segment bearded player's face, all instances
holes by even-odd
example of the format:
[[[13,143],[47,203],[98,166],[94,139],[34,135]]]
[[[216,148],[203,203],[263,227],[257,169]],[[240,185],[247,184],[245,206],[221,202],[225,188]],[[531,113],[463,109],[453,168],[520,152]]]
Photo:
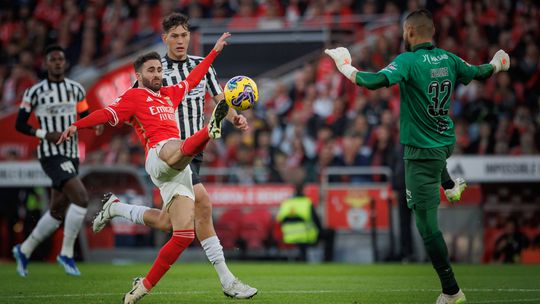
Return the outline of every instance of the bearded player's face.
[[[155,92],[159,91],[162,85],[162,63],[158,60],[148,60],[142,65],[141,72],[137,74],[138,81],[142,82],[143,86]]]
[[[189,46],[190,40],[190,32],[186,28],[181,25],[175,27],[170,29],[167,33],[163,34],[162,38],[164,42],[167,46],[167,53],[170,58],[174,60],[185,60],[187,56],[187,51]]]

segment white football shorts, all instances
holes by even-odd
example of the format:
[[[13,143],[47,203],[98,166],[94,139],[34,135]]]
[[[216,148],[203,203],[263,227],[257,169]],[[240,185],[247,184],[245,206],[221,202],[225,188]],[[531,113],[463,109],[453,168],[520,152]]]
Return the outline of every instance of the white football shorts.
[[[160,193],[163,200],[163,210],[168,210],[170,204],[173,198],[179,195],[188,197],[194,201],[195,199],[194,191],[192,183],[192,172],[189,164],[184,170],[180,171],[170,167],[164,161],[159,158],[159,153],[164,144],[171,140],[179,140],[177,139],[168,139],[160,142],[148,151],[145,166],[146,171],[150,176],[153,183],[160,189]]]

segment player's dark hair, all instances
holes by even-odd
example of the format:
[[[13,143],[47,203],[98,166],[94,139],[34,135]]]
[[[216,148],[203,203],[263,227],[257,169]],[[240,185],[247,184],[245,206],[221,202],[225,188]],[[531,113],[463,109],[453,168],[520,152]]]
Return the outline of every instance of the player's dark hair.
[[[408,14],[405,20],[406,23],[411,25],[415,27],[416,31],[421,35],[428,37],[432,37],[435,31],[435,27],[433,21],[433,17],[430,11],[422,8],[423,9],[418,9]]]
[[[65,53],[65,50],[60,46],[55,44],[53,45],[49,45],[45,48],[44,55],[45,57],[49,55],[51,53],[55,51],[59,51],[63,53]]]
[[[190,30],[189,23],[189,18],[185,15],[178,13],[172,13],[163,19],[162,24],[162,28],[164,32],[164,33],[168,33],[171,29],[181,26],[188,31]]]
[[[421,9],[417,9],[413,11],[407,15],[406,20],[410,18],[415,17],[421,16],[427,18],[431,20],[433,20],[433,18],[431,13],[429,10],[422,8]]]
[[[156,52],[152,52],[141,55],[137,58],[134,63],[134,68],[136,72],[140,72],[140,70],[144,63],[150,60],[157,60],[161,62],[161,58],[159,54]]]

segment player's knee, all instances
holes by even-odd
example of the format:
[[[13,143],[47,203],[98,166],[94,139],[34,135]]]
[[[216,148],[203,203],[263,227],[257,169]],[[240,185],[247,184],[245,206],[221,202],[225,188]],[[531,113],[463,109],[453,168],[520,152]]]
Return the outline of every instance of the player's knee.
[[[50,211],[49,211],[51,216],[55,219],[60,221],[64,221],[63,220],[65,216],[65,208],[61,207],[51,207]]]
[[[212,211],[212,207],[210,201],[210,197],[207,192],[202,193],[196,197],[195,207],[196,217],[211,217]]]
[[[171,225],[170,221],[160,221],[157,226],[156,228],[157,228],[162,231],[167,232],[172,232],[172,223]]]
[[[89,196],[87,192],[85,191],[83,191],[79,193],[77,197],[77,201],[73,202],[75,204],[81,207],[86,208],[87,208],[89,201]]]
[[[197,197],[198,199],[195,204],[195,219],[197,226],[211,225],[212,213],[212,206],[210,202],[210,198],[208,194],[206,193],[205,193],[199,197]]]

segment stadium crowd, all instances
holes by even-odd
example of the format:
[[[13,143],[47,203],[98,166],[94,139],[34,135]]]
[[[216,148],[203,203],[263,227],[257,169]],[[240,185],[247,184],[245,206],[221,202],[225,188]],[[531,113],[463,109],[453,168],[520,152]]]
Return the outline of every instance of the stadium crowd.
[[[160,39],[160,19],[171,12],[179,11],[189,15],[196,25],[198,18],[210,18],[214,23],[224,22],[230,28],[272,28],[316,25],[330,20],[347,27],[348,17],[358,14],[373,14],[402,15],[424,4],[421,0],[398,1],[302,0],[175,1],[169,0],[152,1],[126,0],[104,1],[46,0],[0,1],[0,111],[7,112],[16,108],[25,90],[43,76],[41,53],[45,45],[55,42],[65,47],[70,66],[69,77],[79,81],[99,76],[96,63],[104,64],[120,58],[143,43],[154,43]],[[368,91],[352,85],[336,71],[330,58],[321,51],[321,58],[294,71],[294,83],[277,82],[276,87],[269,99],[254,110],[244,112],[251,126],[248,132],[241,133],[229,127],[223,141],[211,144],[205,154],[206,165],[212,167],[237,167],[232,180],[243,183],[289,182],[298,175],[289,173],[296,170],[308,181],[316,181],[321,168],[329,166],[396,166],[401,158],[401,148],[398,144],[399,124],[399,94],[397,86],[375,91]],[[471,64],[487,63],[497,49],[502,48],[511,55],[512,67],[509,73],[501,73],[485,82],[477,82],[457,88],[452,104],[457,140],[454,154],[531,155],[540,152],[540,24],[540,3],[531,0],[507,1],[503,0],[489,1],[437,0],[424,3],[435,15],[437,33],[435,39],[436,45],[456,53]],[[393,30],[377,36],[372,43],[353,54],[354,65],[364,71],[379,71],[401,51],[401,31]],[[105,144],[104,149],[88,154],[86,163],[125,164],[144,165],[143,152],[132,135],[122,135]],[[366,177],[351,177],[348,181],[365,181]]]

